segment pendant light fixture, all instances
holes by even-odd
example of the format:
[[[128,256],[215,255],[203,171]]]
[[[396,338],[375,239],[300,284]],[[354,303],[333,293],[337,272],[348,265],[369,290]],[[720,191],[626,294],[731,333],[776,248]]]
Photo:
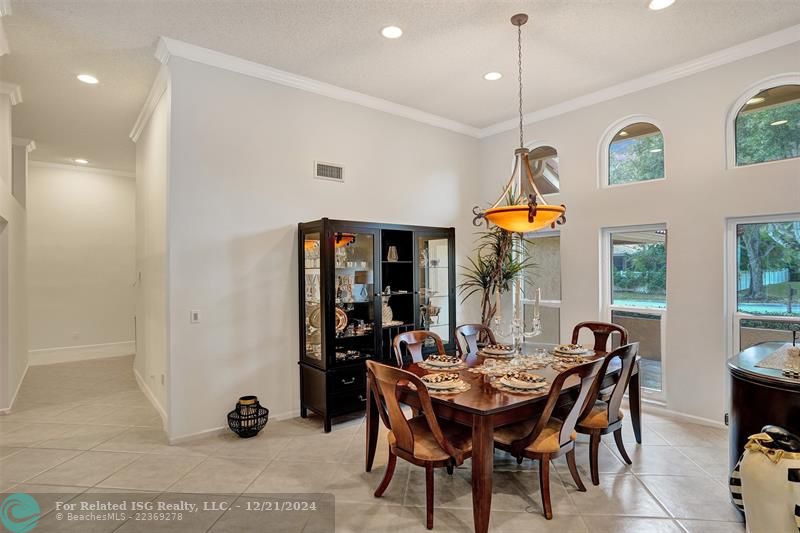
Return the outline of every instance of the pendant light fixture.
[[[482,210],[477,205],[473,210],[474,218],[473,222],[477,227],[485,220],[487,224],[492,224],[510,232],[519,233],[526,233],[548,228],[553,228],[566,222],[566,205],[550,205],[546,203],[534,181],[534,173],[531,167],[530,150],[524,146],[523,121],[523,110],[522,57],[521,28],[528,20],[528,14],[515,14],[511,19],[511,23],[517,27],[518,39],[519,127],[519,147],[514,151],[515,161],[511,176],[501,195],[489,209]],[[522,185],[525,181],[529,184],[533,192],[526,199],[522,194]],[[541,171],[542,162],[536,162],[537,171]],[[500,205],[504,199],[508,200],[508,205]]]

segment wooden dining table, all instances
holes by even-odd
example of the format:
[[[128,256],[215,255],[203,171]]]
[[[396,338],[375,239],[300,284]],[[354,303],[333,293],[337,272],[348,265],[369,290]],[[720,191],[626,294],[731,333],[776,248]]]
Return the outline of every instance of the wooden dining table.
[[[492,483],[494,452],[494,428],[534,418],[541,412],[549,391],[532,394],[521,394],[499,391],[491,385],[487,376],[461,369],[461,378],[472,386],[469,390],[455,395],[436,394],[429,390],[436,417],[471,427],[473,447],[472,456],[472,486],[474,529],[476,533],[486,533],[489,527],[492,493]],[[367,472],[371,471],[374,460],[380,421],[378,408],[369,381],[367,385],[366,441],[365,468]],[[630,416],[636,441],[641,444],[641,393],[640,372],[638,358],[629,385],[629,400]],[[420,408],[418,396],[412,388],[404,388],[399,394],[402,402],[414,408]],[[619,371],[619,366],[610,365],[603,388],[612,386]],[[531,372],[544,376],[551,384],[558,372],[549,366]],[[473,355],[464,360],[469,368],[482,364],[485,359],[482,355]],[[419,376],[431,373],[415,363],[402,367]],[[569,395],[576,393],[577,382],[562,392],[562,402],[570,403]],[[526,351],[538,347],[543,347],[550,350],[556,345],[537,344],[532,346],[526,345]],[[605,357],[606,352],[596,352],[593,358]]]

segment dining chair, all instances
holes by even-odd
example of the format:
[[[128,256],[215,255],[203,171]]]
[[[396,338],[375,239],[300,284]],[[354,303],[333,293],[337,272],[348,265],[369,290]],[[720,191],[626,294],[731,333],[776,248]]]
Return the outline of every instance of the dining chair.
[[[459,354],[462,359],[477,354],[478,350],[478,342],[482,340],[482,336],[491,344],[497,344],[495,336],[492,330],[488,327],[481,324],[466,324],[458,326],[455,330],[456,344]]]
[[[618,332],[620,336],[619,346],[628,344],[628,331],[623,327],[617,324],[602,322],[587,321],[577,324],[573,329],[571,343],[577,344],[581,329],[587,328],[594,334],[594,344],[593,349],[596,351],[608,351],[608,339],[614,332]]]
[[[427,339],[432,338],[435,342],[438,355],[445,353],[443,342],[437,334],[427,330],[414,330],[397,334],[393,340],[393,349],[398,366],[403,366],[404,362],[403,353],[403,344],[410,355],[412,361],[417,363],[423,361],[423,355],[422,350]]]
[[[578,418],[576,429],[579,433],[590,435],[590,465],[591,477],[593,485],[599,485],[598,459],[601,436],[613,432],[617,448],[627,464],[633,464],[625,449],[622,438],[622,424],[623,414],[620,409],[621,403],[632,374],[639,348],[639,343],[635,342],[621,346],[607,355],[602,361],[602,366]],[[598,399],[609,364],[616,359],[620,359],[620,374],[607,401]]]
[[[415,374],[397,368],[370,360],[366,362],[373,394],[376,399],[381,418],[388,427],[389,457],[384,477],[374,493],[374,497],[381,497],[389,485],[395,470],[397,456],[415,465],[425,467],[426,499],[426,528],[433,529],[434,469],[442,467],[451,468],[462,464],[472,454],[472,442],[471,431],[469,427],[437,419],[434,414],[429,394],[425,385]],[[407,419],[398,400],[398,387],[412,385],[416,390],[424,414]]]
[[[578,490],[582,492],[587,490],[580,477],[575,460],[575,441],[577,437],[575,430],[575,424],[603,363],[604,358],[578,365],[562,372],[553,380],[544,408],[539,417],[494,429],[495,447],[509,452],[517,458],[518,463],[527,458],[539,461],[539,474],[541,495],[544,515],[548,520],[552,519],[552,512],[549,476],[550,460],[565,454],[569,470]],[[569,380],[569,387],[577,381],[580,385],[578,395],[574,404],[569,410],[563,421],[553,416],[553,412],[557,405],[563,389]]]

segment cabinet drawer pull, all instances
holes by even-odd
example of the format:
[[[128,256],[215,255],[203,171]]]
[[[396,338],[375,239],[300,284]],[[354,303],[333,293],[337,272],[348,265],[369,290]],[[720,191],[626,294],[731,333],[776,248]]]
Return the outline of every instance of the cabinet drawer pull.
[[[359,395],[358,397],[361,402],[365,402],[367,401],[366,397],[360,394]]]
[[[357,378],[353,377],[348,380],[346,379],[341,379],[341,383],[344,385],[350,385],[354,383],[355,383],[356,379]]]

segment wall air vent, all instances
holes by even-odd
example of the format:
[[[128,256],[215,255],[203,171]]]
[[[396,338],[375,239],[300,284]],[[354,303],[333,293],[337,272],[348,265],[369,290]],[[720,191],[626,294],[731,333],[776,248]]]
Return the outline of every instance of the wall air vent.
[[[325,162],[315,161],[315,176],[317,179],[321,179],[339,182],[344,182],[344,167],[341,165]]]

